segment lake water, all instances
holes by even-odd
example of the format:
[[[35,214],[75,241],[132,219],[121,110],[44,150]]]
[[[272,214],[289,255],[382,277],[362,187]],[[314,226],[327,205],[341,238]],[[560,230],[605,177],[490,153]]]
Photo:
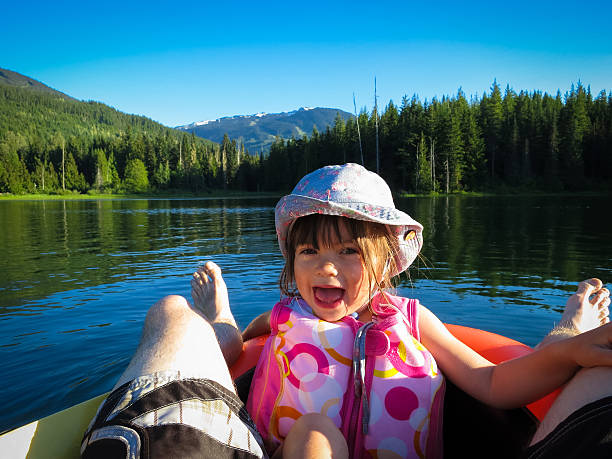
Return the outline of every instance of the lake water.
[[[222,266],[236,320],[242,328],[255,316],[271,307],[278,298],[277,278],[283,263],[274,235],[274,199],[236,199],[40,201],[0,201],[0,361],[3,375],[0,399],[0,432],[52,413],[109,390],[127,364],[137,344],[146,311],[158,298],[171,293],[189,296],[190,275],[204,260],[213,260]],[[398,286],[399,295],[417,297],[444,321],[490,330],[533,345],[558,321],[566,298],[580,279],[596,276],[607,282],[611,279],[612,257],[610,197],[454,197],[400,199],[396,204],[426,226],[423,255]]]

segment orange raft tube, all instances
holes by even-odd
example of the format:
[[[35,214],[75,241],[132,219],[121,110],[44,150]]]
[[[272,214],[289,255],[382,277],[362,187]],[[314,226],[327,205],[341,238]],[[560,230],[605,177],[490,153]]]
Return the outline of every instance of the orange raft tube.
[[[497,334],[474,328],[459,325],[445,324],[449,331],[458,339],[488,360],[496,364],[522,356],[532,352],[532,348],[515,340]],[[230,369],[231,376],[234,380],[252,369],[256,364],[265,342],[267,335],[263,335],[247,341],[244,345],[242,354]],[[558,389],[525,407],[541,422],[560,391]]]

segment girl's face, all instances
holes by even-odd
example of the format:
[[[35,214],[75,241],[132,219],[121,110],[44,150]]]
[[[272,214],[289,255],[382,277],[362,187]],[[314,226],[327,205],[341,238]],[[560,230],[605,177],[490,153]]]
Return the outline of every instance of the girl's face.
[[[350,234],[345,225],[340,223],[340,240],[336,237],[332,237],[327,244],[319,244],[318,248],[308,243],[298,244],[295,249],[294,270],[294,278],[301,297],[307,302],[317,316],[322,319],[331,322],[339,320],[343,317],[354,312],[360,312],[366,305],[370,297],[370,290],[367,272],[358,246],[352,239]]]

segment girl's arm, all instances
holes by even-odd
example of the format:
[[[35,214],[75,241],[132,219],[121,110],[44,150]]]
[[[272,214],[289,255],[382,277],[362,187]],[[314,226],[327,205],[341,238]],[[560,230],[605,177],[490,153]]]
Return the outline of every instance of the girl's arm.
[[[455,385],[482,402],[501,408],[512,408],[522,406],[542,397],[570,379],[580,367],[612,366],[612,324],[605,325],[585,333],[546,345],[525,356],[495,365],[484,358],[453,336],[433,313],[423,306],[419,306],[419,316],[418,323],[422,342],[432,354],[441,370]]]
[[[269,334],[271,330],[270,323],[271,310],[261,314],[252,321],[245,329],[242,334],[243,341],[246,341],[252,338],[265,334]]]

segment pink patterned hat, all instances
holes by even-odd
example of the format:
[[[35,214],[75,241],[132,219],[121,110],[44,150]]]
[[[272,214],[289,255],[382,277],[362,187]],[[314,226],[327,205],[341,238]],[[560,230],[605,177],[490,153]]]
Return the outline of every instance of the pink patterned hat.
[[[323,167],[303,177],[290,194],[280,199],[275,208],[275,221],[277,235],[281,252],[286,256],[285,243],[289,229],[296,219],[311,214],[320,214],[333,215],[386,224],[397,234],[400,249],[395,258],[397,269],[392,275],[396,275],[406,270],[414,260],[422,247],[422,225],[403,212],[395,208],[391,192],[386,182],[378,175],[357,164],[350,163]]]

